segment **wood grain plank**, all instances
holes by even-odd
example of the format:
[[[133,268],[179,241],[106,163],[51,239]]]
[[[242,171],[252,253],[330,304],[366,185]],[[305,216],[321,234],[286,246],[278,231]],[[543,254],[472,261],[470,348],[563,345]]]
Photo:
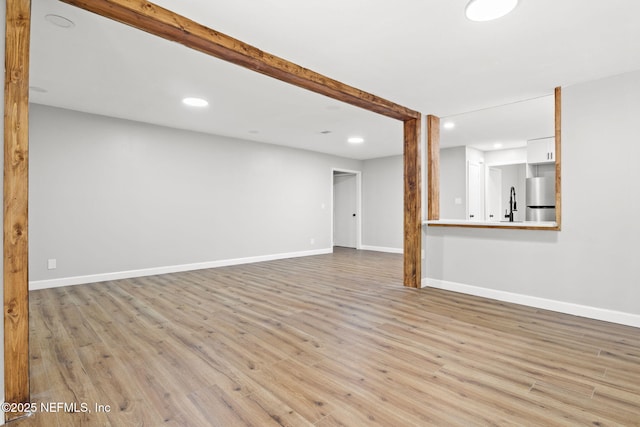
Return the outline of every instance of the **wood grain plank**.
[[[552,387],[535,387],[534,385],[529,394],[529,399],[547,407],[551,411],[559,411],[563,414],[556,418],[562,420],[567,424],[580,425],[608,425],[631,426],[638,425],[638,412],[635,405],[626,408],[616,405],[615,401],[607,398],[601,400],[582,396],[567,392],[564,388]]]
[[[640,403],[640,396],[637,392],[622,390],[616,387],[604,386],[597,386],[593,396],[591,400],[596,408],[593,412],[600,414],[604,417],[616,420],[616,422],[627,425],[640,425],[640,411],[637,410]],[[633,379],[637,382],[639,378],[637,376]]]
[[[452,398],[456,395],[462,405],[472,407],[477,417],[476,423],[482,425],[532,425],[536,426],[561,425],[569,421],[575,425],[586,425],[593,419],[586,416],[580,411],[571,412],[561,405],[550,407],[541,401],[536,401],[529,398],[530,392],[512,388],[511,384],[496,380],[492,377],[486,377],[476,371],[453,367],[446,367],[431,378],[434,383],[439,384]],[[503,405],[506,401],[509,405]]]
[[[342,363],[327,360],[313,366],[332,384],[337,384],[332,388],[339,392],[339,398],[330,416],[343,418],[344,414],[340,409],[347,410],[354,419],[369,419],[369,425],[452,425],[453,419],[460,421],[461,417],[457,407],[453,411],[438,397],[437,393],[431,394],[424,391],[425,376],[406,375],[399,377],[393,369],[382,369],[379,365],[371,367],[361,366],[363,358],[356,356],[352,362],[343,358]],[[455,418],[449,414],[456,412]],[[430,410],[425,410],[425,405]]]
[[[440,169],[439,165],[440,153],[440,121],[439,117],[432,115],[427,115],[427,151],[428,173],[428,211],[427,220],[440,220]]]
[[[4,261],[4,361],[5,401],[15,403],[28,403],[30,398],[29,393],[29,346],[28,264],[28,138],[29,118],[28,105],[31,5],[30,0],[7,0],[6,9],[4,119],[4,154],[3,239]],[[9,412],[5,414],[6,422],[23,414]]]
[[[31,384],[30,397],[32,403],[39,404],[39,402],[52,402],[56,401],[53,397],[54,393],[51,389],[51,385],[55,384],[49,380],[49,372],[56,371],[55,363],[51,361],[47,349],[46,353],[42,351],[43,343],[45,347],[50,345],[49,341],[46,343],[35,342],[30,347],[31,351],[30,362],[30,373],[33,378],[47,379],[35,381]],[[58,426],[58,416],[54,414],[50,416],[46,420],[36,414],[32,414],[33,426]]]
[[[276,414],[270,412],[268,407],[262,406],[259,401],[247,397],[237,398],[230,396],[213,384],[210,388],[192,393],[189,397],[205,418],[209,420],[209,425],[220,426],[238,427],[251,426],[282,426],[280,417]]]
[[[70,338],[74,343],[76,347],[81,347],[92,344],[98,343],[100,339],[98,335],[89,323],[87,318],[82,313],[69,296],[65,289],[47,289],[46,293],[51,297],[45,298],[39,305],[39,314],[50,332],[52,339],[63,330],[68,334]],[[51,304],[54,300],[57,304]],[[62,325],[68,325],[65,329]]]
[[[529,230],[533,231],[537,230],[542,231],[560,231],[560,227],[556,226],[519,226],[497,225],[485,225],[487,224],[480,225],[471,223],[467,224],[459,223],[454,224],[438,223],[434,223],[432,224],[428,224],[429,227],[448,227],[471,228],[498,229],[503,230],[511,229],[520,230]]]
[[[191,426],[201,426],[208,425],[208,421],[198,410],[184,391],[216,384],[210,375],[204,374],[210,371],[204,364],[194,358],[179,352],[177,359],[174,354],[163,352],[154,357],[145,352],[139,354],[120,356],[116,362],[122,365],[120,372],[139,390],[136,396],[140,404],[138,410],[152,413],[161,419],[162,425]],[[176,381],[166,381],[170,377],[174,377]],[[113,383],[113,379],[106,379],[106,383]],[[101,366],[96,366],[97,371],[103,370]],[[111,392],[105,393],[111,397]]]
[[[253,401],[257,405],[270,415],[269,416],[279,425],[284,426],[291,426],[310,427],[314,425],[299,414],[275,396],[264,390],[257,390],[257,391],[247,396],[246,399]]]
[[[96,402],[107,400],[100,397],[101,391],[86,377],[86,368],[83,364],[78,353],[74,349],[74,345],[69,345],[70,338],[66,333],[62,332],[45,345],[40,345],[43,362],[47,363],[47,368],[44,374],[45,378],[38,378],[34,385],[34,389],[47,390],[47,392],[32,397],[34,403],[40,406],[59,402],[68,404],[71,410],[56,407],[51,411],[40,409],[27,420],[35,419],[37,423],[43,423],[47,425],[59,424],[60,426],[111,425],[105,413],[83,412],[80,405],[84,404],[94,406]]]
[[[77,356],[87,378],[83,381],[92,385],[95,395],[85,400],[91,407],[91,412],[87,414],[88,420],[84,425],[101,425],[107,421],[113,425],[159,425],[162,419],[159,409],[163,406],[155,406],[152,401],[144,399],[143,388],[144,384],[140,384],[136,375],[126,368],[125,361],[130,354],[120,355],[117,349],[113,350],[102,344],[96,344],[77,349]],[[109,405],[109,412],[95,411],[96,404],[101,405]],[[66,422],[76,419],[75,414],[62,414]],[[90,376],[85,372],[92,372]]]
[[[290,359],[265,369],[251,373],[251,377],[265,390],[289,407],[309,422],[315,423],[330,413],[341,397],[342,388],[334,384],[325,377],[319,371],[297,363],[295,360]]]
[[[404,121],[404,285],[408,287],[420,288],[422,275],[421,270],[422,239],[421,186],[422,177],[421,172],[420,137],[421,117]]]
[[[561,229],[562,219],[562,184],[561,173],[562,169],[561,165],[562,159],[562,91],[561,87],[556,87],[554,90],[554,104],[555,114],[554,125],[555,147],[555,182],[556,196],[555,200],[556,206],[556,222],[559,231]]]

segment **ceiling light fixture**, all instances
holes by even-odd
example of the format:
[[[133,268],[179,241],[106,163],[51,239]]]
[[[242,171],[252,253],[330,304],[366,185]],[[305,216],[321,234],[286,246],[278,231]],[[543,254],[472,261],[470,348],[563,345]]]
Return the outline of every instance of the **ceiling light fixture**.
[[[46,15],[45,16],[45,20],[54,25],[63,28],[69,29],[74,27],[75,23],[69,19],[59,15],[52,14],[48,14]]]
[[[353,144],[357,144],[362,143],[364,142],[364,138],[360,137],[350,137],[349,139],[348,137],[348,142]]]
[[[443,123],[443,127],[446,129],[453,129],[455,127],[455,123],[450,121]]]
[[[504,16],[512,11],[518,5],[518,0],[471,0],[467,5],[465,11],[467,18],[473,21],[481,22],[494,20]]]
[[[206,99],[191,97],[187,97],[182,100],[182,102],[186,105],[194,107],[205,107],[209,105],[208,101],[204,100]]]
[[[498,149],[503,147],[503,144],[499,142],[497,142],[493,144],[493,148]]]

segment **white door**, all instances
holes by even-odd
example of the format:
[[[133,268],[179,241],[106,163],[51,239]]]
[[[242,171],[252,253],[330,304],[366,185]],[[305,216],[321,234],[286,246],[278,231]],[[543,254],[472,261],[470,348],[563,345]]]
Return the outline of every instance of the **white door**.
[[[481,168],[479,164],[468,162],[468,181],[467,192],[468,190],[467,199],[468,200],[467,207],[467,219],[471,221],[482,221],[484,217],[482,207],[482,199],[483,195],[481,177]]]
[[[334,246],[348,247],[353,248],[357,248],[357,180],[355,174],[335,174],[333,187],[334,205],[334,218],[333,222],[334,226],[334,233],[333,238]]]
[[[494,168],[488,167],[487,181],[486,206],[487,207],[486,216],[487,221],[498,221],[502,220],[502,197],[501,193],[502,187],[502,169]]]

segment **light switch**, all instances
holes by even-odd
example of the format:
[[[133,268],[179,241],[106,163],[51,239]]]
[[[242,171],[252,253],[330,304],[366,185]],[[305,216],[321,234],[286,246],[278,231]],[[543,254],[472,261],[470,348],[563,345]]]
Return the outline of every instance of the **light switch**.
[[[460,197],[456,197],[454,200],[454,203],[457,205],[461,205],[462,203],[462,199]]]

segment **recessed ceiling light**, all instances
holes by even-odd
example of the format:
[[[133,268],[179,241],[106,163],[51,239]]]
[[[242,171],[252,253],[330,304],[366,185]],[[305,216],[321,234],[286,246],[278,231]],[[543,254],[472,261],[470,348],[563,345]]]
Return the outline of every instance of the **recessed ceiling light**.
[[[360,137],[350,137],[349,139],[348,137],[348,142],[353,144],[357,144],[362,143],[364,142],[364,138]]]
[[[453,129],[455,127],[455,123],[450,121],[448,121],[444,123],[443,126],[445,129]]]
[[[518,5],[518,0],[472,0],[466,5],[465,13],[468,19],[480,22],[494,20],[499,18],[511,12]]]
[[[194,107],[204,107],[208,106],[209,103],[205,99],[193,97],[187,97],[182,100],[182,102],[186,105]]]
[[[52,14],[48,14],[45,16],[45,20],[54,25],[63,28],[67,28],[67,29],[75,27],[75,23],[69,19],[59,15]]]

